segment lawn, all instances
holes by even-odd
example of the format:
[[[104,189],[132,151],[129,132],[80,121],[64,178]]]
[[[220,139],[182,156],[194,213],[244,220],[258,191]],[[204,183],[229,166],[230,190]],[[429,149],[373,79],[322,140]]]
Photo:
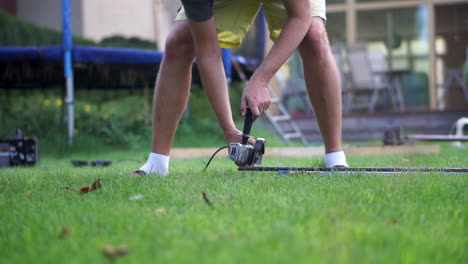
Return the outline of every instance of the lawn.
[[[440,173],[421,174],[415,173],[387,176],[367,174],[355,174],[350,176],[297,174],[279,177],[276,173],[238,172],[231,162],[222,158],[215,159],[205,173],[201,171],[207,159],[173,160],[169,177],[130,177],[126,174],[137,167],[146,155],[145,151],[117,152],[108,153],[96,153],[91,159],[106,158],[120,161],[107,168],[73,168],[70,162],[72,158],[90,159],[89,154],[79,154],[63,159],[46,156],[39,167],[0,169],[0,263],[102,263],[111,262],[103,252],[106,247],[122,247],[128,253],[113,260],[122,263],[384,263],[466,263],[467,231],[466,225],[468,180],[467,175],[447,175]],[[444,144],[440,155],[410,155],[367,157],[349,157],[350,164],[356,166],[393,167],[468,167],[467,149],[456,149]],[[263,166],[308,166],[321,165],[321,159],[271,159],[265,156]],[[60,184],[76,188],[90,185],[99,178],[103,187],[82,195],[66,189]],[[202,196],[203,191],[207,194],[210,204]]]

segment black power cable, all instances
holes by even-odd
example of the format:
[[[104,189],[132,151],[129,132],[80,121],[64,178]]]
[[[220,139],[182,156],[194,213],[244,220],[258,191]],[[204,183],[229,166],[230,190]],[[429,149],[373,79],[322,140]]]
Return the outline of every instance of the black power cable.
[[[211,157],[203,170],[203,172],[207,169],[212,160],[218,152],[228,147],[229,146],[224,146],[215,151],[213,155]]]
[[[250,108],[247,108],[246,114],[245,116],[243,132],[241,135],[242,137],[242,145],[250,144],[248,142],[248,140],[250,137],[250,133],[253,122],[253,116],[251,111]],[[229,146],[224,146],[220,148],[213,154],[203,170],[204,171],[207,169],[210,163],[217,153],[223,149],[228,147]]]

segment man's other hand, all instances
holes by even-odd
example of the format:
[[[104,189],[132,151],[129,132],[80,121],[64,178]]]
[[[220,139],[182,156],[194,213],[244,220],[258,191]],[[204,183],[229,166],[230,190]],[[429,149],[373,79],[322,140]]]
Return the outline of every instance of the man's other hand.
[[[264,111],[268,109],[271,100],[270,95],[267,88],[267,84],[251,79],[247,86],[244,90],[241,100],[241,112],[244,117],[247,111],[247,105],[252,112],[254,122]]]

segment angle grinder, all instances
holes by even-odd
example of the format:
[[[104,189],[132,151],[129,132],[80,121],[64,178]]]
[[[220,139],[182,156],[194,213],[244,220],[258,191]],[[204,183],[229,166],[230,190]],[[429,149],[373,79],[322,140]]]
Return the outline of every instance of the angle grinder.
[[[253,166],[256,164],[260,165],[265,151],[265,146],[266,140],[263,138],[258,138],[253,146],[247,142],[250,137],[250,133],[253,121],[251,109],[247,107],[247,112],[245,118],[243,132],[241,135],[242,137],[242,143],[231,143],[229,146],[229,159],[233,160],[236,165],[240,167],[246,167]]]

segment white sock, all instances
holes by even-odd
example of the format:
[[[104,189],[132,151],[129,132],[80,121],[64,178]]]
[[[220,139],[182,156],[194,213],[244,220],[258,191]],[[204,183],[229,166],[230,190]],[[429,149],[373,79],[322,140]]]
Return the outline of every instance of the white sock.
[[[337,166],[342,166],[349,167],[349,166],[346,161],[346,157],[344,152],[342,151],[336,151],[338,152],[333,152],[325,154],[324,159],[325,159],[325,163],[327,168],[331,168]]]
[[[148,174],[156,173],[162,176],[167,176],[169,172],[169,156],[151,152],[149,156],[147,162],[139,169],[141,170]]]

